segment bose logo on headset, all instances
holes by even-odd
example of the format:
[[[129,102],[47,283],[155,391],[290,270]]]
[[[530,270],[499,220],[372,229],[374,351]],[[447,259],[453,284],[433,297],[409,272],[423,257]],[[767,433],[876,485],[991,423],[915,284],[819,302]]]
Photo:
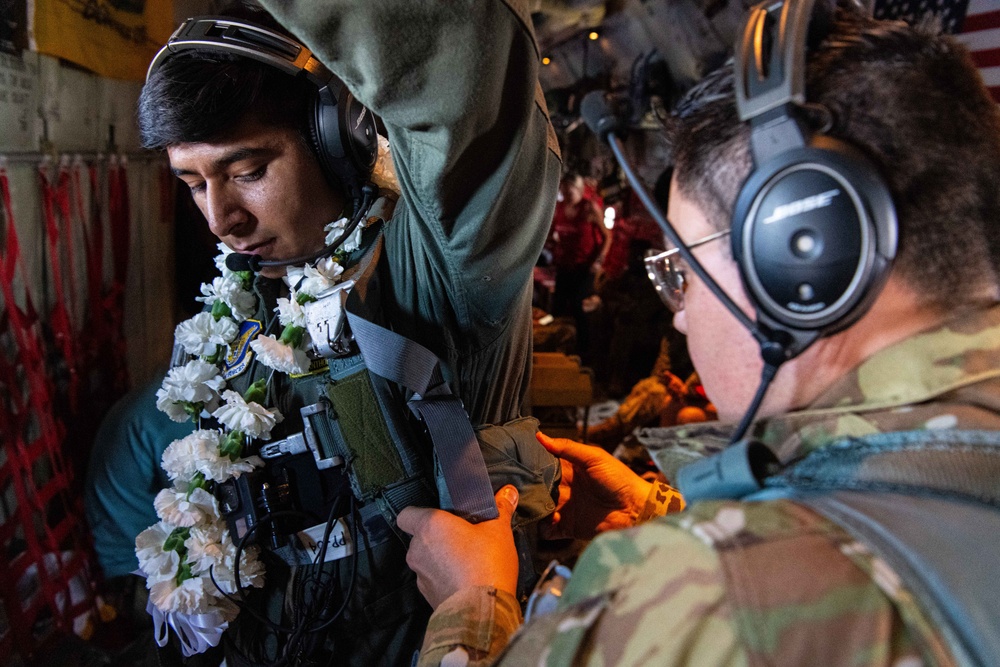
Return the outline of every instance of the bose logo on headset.
[[[807,197],[790,203],[777,206],[769,217],[761,221],[764,225],[780,221],[799,214],[830,206],[832,199],[842,192],[838,189],[834,189]]]

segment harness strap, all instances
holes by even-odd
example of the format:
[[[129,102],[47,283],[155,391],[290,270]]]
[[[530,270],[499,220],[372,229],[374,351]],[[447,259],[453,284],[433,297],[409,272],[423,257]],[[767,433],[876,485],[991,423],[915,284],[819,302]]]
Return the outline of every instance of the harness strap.
[[[996,579],[995,556],[1000,548],[1000,512],[991,506],[940,497],[851,491],[835,491],[821,494],[807,492],[790,494],[790,498],[807,506],[839,526],[883,560],[901,579],[942,633],[958,664],[991,666],[1000,654],[1000,587]]]
[[[942,633],[958,664],[989,666],[1000,653],[1000,582],[995,575],[994,560],[1000,546],[1000,431],[918,430],[849,438],[826,446],[776,472],[773,459],[756,447],[736,447],[685,468],[685,477],[699,499],[741,499],[745,501],[788,499],[813,509],[867,547],[892,568]]]
[[[461,402],[452,392],[442,377],[439,358],[422,345],[362,318],[348,310],[347,315],[355,339],[371,372],[413,391],[414,396],[408,402],[408,406],[426,425],[444,477],[453,510],[468,520],[478,522],[499,516],[481,451],[467,414]],[[442,498],[442,507],[448,499]]]

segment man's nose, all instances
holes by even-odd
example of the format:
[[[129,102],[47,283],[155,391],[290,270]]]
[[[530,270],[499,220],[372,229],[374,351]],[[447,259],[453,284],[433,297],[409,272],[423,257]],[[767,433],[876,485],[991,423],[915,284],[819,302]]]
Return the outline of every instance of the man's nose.
[[[239,197],[224,185],[218,185],[208,184],[206,191],[206,208],[204,212],[208,222],[210,230],[215,236],[222,238],[240,233],[240,228],[249,221],[250,216]]]

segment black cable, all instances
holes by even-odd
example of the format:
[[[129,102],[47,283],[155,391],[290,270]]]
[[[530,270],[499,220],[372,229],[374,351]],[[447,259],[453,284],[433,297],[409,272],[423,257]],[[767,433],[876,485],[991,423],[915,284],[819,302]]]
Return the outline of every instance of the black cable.
[[[210,568],[210,576],[220,593],[243,610],[248,610],[256,619],[276,632],[290,633],[292,629],[286,628],[266,617],[261,615],[251,606],[247,604],[246,587],[242,585],[239,573],[240,558],[249,539],[260,526],[281,516],[303,516],[305,513],[288,510],[284,510],[262,516],[239,540],[236,546],[236,551],[234,559],[234,581],[240,600],[234,599],[231,595],[224,592],[217,584]]]
[[[730,440],[730,445],[742,439],[748,430],[757,412],[770,385],[778,370],[779,365],[765,363],[762,372],[762,376],[755,395]]]
[[[337,252],[342,244],[355,230],[363,219],[368,210],[374,201],[374,196],[377,192],[377,188],[372,184],[364,185],[362,199],[354,199],[355,207],[352,216],[342,233],[329,244],[319,253],[301,256],[273,263],[263,262],[261,266],[268,267],[286,266],[314,262],[331,256]]]
[[[351,535],[352,555],[350,580],[341,605],[333,615],[324,619],[324,612],[329,609],[334,594],[335,582],[340,580],[334,571],[327,572],[322,569],[325,559],[326,550],[321,548],[312,564],[318,567],[315,573],[302,577],[296,584],[298,604],[293,604],[297,611],[297,620],[294,633],[289,637],[282,651],[282,664],[312,655],[320,647],[316,644],[323,639],[315,635],[325,630],[342,616],[352,598],[357,577],[358,541],[357,533],[359,520],[355,498],[350,496]],[[324,544],[327,544],[333,523],[341,517],[335,517],[332,511],[324,535]],[[310,581],[313,587],[313,594],[307,602],[302,594],[306,586]],[[322,595],[317,594],[317,587],[324,585]]]
[[[287,515],[303,516],[301,512],[281,511],[263,515],[239,541],[237,546],[234,570],[237,589],[241,599],[237,600],[220,589],[210,571],[213,582],[223,595],[243,610],[247,610],[275,635],[284,635],[288,638],[282,642],[281,654],[275,660],[258,663],[267,667],[282,667],[297,659],[302,653],[302,642],[306,634],[311,635],[326,629],[343,614],[352,597],[357,577],[358,542],[357,529],[359,520],[355,499],[351,496],[351,507],[349,511],[352,517],[351,538],[353,546],[350,583],[341,605],[332,617],[322,620],[323,610],[328,608],[333,594],[332,573],[325,573],[320,569],[316,573],[303,576],[296,582],[295,622],[290,626],[281,625],[262,615],[247,603],[245,587],[241,585],[239,574],[239,560],[247,542],[259,527]],[[335,500],[328,517],[321,548],[313,563],[321,568],[324,561],[330,532],[338,517],[335,512],[339,504]],[[325,595],[316,595],[317,588],[323,584],[325,579],[330,579],[330,586],[325,587]],[[313,588],[313,596],[306,602],[303,593],[310,582]],[[233,647],[249,662],[256,662],[249,659],[238,647]],[[319,620],[321,625],[312,627]]]
[[[325,621],[319,626],[309,632],[313,633],[324,630],[340,617],[345,610],[352,596],[357,576],[357,563],[360,546],[357,539],[360,516],[357,511],[355,499],[352,494],[351,499],[351,515],[352,519],[351,536],[353,548],[352,559],[352,572],[348,590],[339,609],[331,618]]]

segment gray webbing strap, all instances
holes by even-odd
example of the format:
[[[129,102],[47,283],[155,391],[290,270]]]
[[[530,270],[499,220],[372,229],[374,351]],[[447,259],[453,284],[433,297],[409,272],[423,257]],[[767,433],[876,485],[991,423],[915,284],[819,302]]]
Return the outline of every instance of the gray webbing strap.
[[[995,575],[995,558],[1000,545],[1000,512],[988,505],[942,497],[847,491],[835,491],[818,494],[790,495],[791,499],[805,504],[840,526],[884,560],[921,604],[945,638],[958,664],[986,667],[995,664],[1000,652],[1000,583]]]
[[[442,376],[438,358],[423,346],[398,334],[367,320],[348,309],[347,314],[352,331],[369,371],[407,388],[416,395],[407,404],[426,425],[441,467],[454,512],[473,523],[499,517],[482,453],[468,417],[460,400],[453,394]]]
[[[1000,580],[995,575],[995,558],[1000,546],[1000,432],[967,430],[921,430],[878,434],[844,440],[824,446],[786,468],[783,473],[767,477],[764,489],[754,492],[748,487],[730,494],[731,485],[719,485],[720,494],[703,493],[701,497],[738,498],[750,502],[786,498],[810,507],[842,528],[888,563],[941,630],[959,665],[994,665],[1000,652]],[[731,456],[729,473],[718,478],[746,478],[753,463],[744,451],[743,463]],[[718,465],[725,464],[716,454]]]

